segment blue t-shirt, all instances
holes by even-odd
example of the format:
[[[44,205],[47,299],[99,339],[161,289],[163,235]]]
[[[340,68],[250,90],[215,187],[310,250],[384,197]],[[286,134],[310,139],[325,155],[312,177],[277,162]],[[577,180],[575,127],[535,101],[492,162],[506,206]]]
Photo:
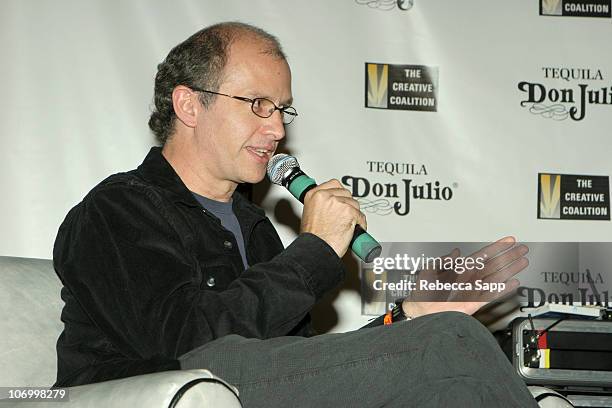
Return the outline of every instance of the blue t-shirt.
[[[233,200],[226,202],[222,202],[211,199],[192,192],[197,201],[207,210],[217,217],[220,221],[222,226],[229,231],[232,232],[236,240],[243,262],[245,269],[249,266],[246,257],[244,240],[240,226],[236,216],[233,211],[232,204]]]

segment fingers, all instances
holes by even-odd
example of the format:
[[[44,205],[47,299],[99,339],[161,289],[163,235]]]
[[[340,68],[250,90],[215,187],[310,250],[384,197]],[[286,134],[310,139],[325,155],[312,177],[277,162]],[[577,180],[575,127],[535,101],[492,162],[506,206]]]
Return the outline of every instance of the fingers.
[[[514,245],[516,241],[514,237],[509,236],[501,239],[473,253],[470,257],[475,258],[481,257],[488,260],[496,256],[500,253],[505,251],[510,248]]]
[[[491,282],[497,283],[506,282],[510,281],[512,277],[519,273],[523,270],[529,265],[529,261],[524,257],[517,260],[506,266],[501,270],[495,273],[489,275],[483,279],[484,282],[493,283]]]
[[[314,201],[322,200],[320,201],[336,200],[336,201],[351,207],[356,211],[352,211],[352,219],[364,229],[367,229],[367,223],[365,215],[360,210],[360,206],[357,200],[353,198],[350,191],[342,186],[342,184],[336,179],[332,179],[322,184],[311,190],[306,194],[305,201],[316,200]]]
[[[447,259],[454,259],[460,256],[460,251],[458,248],[454,248],[450,253],[442,257],[443,261],[444,261]]]
[[[358,211],[360,211],[360,206],[358,202],[354,199],[352,197],[338,196],[334,196],[334,200],[335,199],[342,203],[346,204],[350,206]]]
[[[522,244],[521,244],[488,261],[486,268],[485,276],[491,275],[503,270],[507,266],[513,263],[518,260],[525,261],[520,264],[525,263],[523,268],[519,270],[519,271],[525,268],[528,263],[526,259],[527,258],[523,258],[529,251],[528,247]]]
[[[497,301],[510,295],[513,294],[520,284],[519,280],[513,277],[525,269],[529,264],[528,259],[522,256],[515,258],[512,262],[503,266],[494,272],[487,275],[486,278],[482,279],[483,284],[494,285],[504,284],[505,286],[501,292],[483,292],[481,296],[486,297],[488,302],[495,300]],[[519,249],[518,253],[525,252],[527,251]]]
[[[505,296],[516,288],[515,283],[518,287],[518,280],[512,278],[525,269],[529,265],[529,261],[525,256],[528,251],[528,247],[521,244],[488,261],[484,270],[479,273],[481,281],[485,284],[491,284],[495,285],[506,284],[502,293],[490,293],[485,296],[493,296],[489,299],[491,300]]]
[[[349,206],[353,209],[353,218],[356,222],[358,224],[365,230],[367,230],[367,221],[365,215],[360,211],[360,207],[358,202],[352,198],[342,197],[336,197],[337,200]]]
[[[497,256],[488,259],[483,270],[477,273],[477,277],[485,284],[490,285],[497,285],[504,284],[505,286],[501,292],[490,292],[484,291],[480,294],[489,301],[504,297],[513,292],[518,286],[518,280],[513,277],[522,271],[529,265],[529,261],[525,256],[529,251],[528,247],[522,244],[512,247],[515,238],[503,239],[484,248],[477,253],[486,254],[491,254],[497,252]],[[472,276],[471,279],[475,280],[476,276]]]
[[[353,198],[349,190],[342,188],[323,188],[315,187],[306,193],[304,200],[305,203],[310,200],[314,197],[318,197],[324,199],[322,200],[329,199],[332,197],[340,197]]]
[[[522,244],[515,246],[516,241],[514,237],[509,236],[501,239],[475,252],[471,257],[479,257],[485,259],[485,268],[477,274],[486,281],[504,282],[527,267],[528,261],[524,256],[528,253],[529,249],[527,246]]]
[[[331,179],[331,180],[325,182],[317,186],[317,189],[345,189],[339,180],[335,179]]]
[[[352,197],[351,193],[348,189],[344,188],[340,182],[336,179],[333,179],[321,184],[307,192],[304,199],[305,202],[310,199],[314,196],[317,195],[325,197],[335,196]]]
[[[367,230],[367,222],[366,217],[360,210],[359,213],[357,220],[357,224],[358,224],[365,230]]]

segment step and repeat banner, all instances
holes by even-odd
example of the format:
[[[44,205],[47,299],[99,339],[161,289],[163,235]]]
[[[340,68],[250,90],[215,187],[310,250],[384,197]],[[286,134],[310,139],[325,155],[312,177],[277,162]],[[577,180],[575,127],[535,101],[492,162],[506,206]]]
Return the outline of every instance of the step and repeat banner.
[[[107,1],[103,0],[4,0],[0,5],[1,90],[0,133],[2,140],[0,181],[2,185],[0,255],[50,258],[55,234],[67,211],[106,175],[136,167],[155,142],[147,127],[156,68],[170,48],[204,26],[233,19],[259,26],[279,37],[292,67],[294,104],[300,116],[288,128],[283,150],[296,156],[305,171],[320,182],[336,177],[360,201],[372,235],[384,242],[488,242],[509,234],[521,241],[544,242],[611,241],[609,176],[612,172],[612,54],[608,51],[612,33],[611,0],[471,0],[462,2],[443,0],[248,0]],[[364,304],[357,261],[347,256],[348,277],[346,285],[315,310],[323,330],[339,331],[358,327],[379,309]],[[288,192],[265,181],[254,187],[253,196],[267,211],[286,245],[296,236],[302,206],[291,199]]]

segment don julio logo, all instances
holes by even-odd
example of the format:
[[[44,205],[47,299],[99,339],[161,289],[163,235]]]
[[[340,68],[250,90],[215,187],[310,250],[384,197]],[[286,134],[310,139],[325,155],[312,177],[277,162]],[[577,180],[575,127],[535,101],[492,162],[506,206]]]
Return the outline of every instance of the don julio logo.
[[[372,63],[366,63],[365,103],[365,107],[372,108],[398,110],[427,111],[437,111],[438,75],[438,68],[418,65],[399,65]]]
[[[545,219],[603,220],[610,220],[610,209],[609,176],[564,175],[540,173],[538,177],[538,219]]]
[[[362,5],[366,5],[370,8],[375,9],[386,11],[397,9],[404,11],[410,10],[414,5],[414,0],[355,0],[355,3]]]
[[[527,108],[532,114],[555,120],[564,120],[570,118],[575,121],[581,121],[586,117],[587,111],[591,105],[612,106],[612,86],[604,87],[593,86],[588,82],[601,81],[605,80],[600,69],[543,67],[543,75],[545,80],[553,80],[553,86],[547,83],[522,81],[518,83],[518,88],[523,94],[524,99],[521,100],[520,105]],[[566,87],[558,86],[559,83],[568,83]]]
[[[367,161],[366,163],[369,173],[386,174],[395,177],[399,176],[402,180],[390,182],[382,182],[374,181],[372,177],[361,177],[349,175],[342,177],[341,182],[351,191],[352,195],[360,204],[361,211],[382,215],[388,215],[394,213],[400,216],[405,216],[410,213],[413,200],[440,201],[449,201],[453,198],[454,190],[457,186],[456,182],[451,186],[445,185],[438,180],[423,182],[414,179],[410,176],[428,176],[428,171],[424,164],[390,162],[378,161]]]

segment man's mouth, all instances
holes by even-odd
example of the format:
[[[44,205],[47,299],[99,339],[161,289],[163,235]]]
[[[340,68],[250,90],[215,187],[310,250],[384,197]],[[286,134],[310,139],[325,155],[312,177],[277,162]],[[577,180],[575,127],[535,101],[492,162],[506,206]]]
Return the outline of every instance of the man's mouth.
[[[274,151],[269,149],[263,148],[251,147],[247,147],[247,151],[248,150],[261,158],[269,159],[271,155],[272,155]]]

